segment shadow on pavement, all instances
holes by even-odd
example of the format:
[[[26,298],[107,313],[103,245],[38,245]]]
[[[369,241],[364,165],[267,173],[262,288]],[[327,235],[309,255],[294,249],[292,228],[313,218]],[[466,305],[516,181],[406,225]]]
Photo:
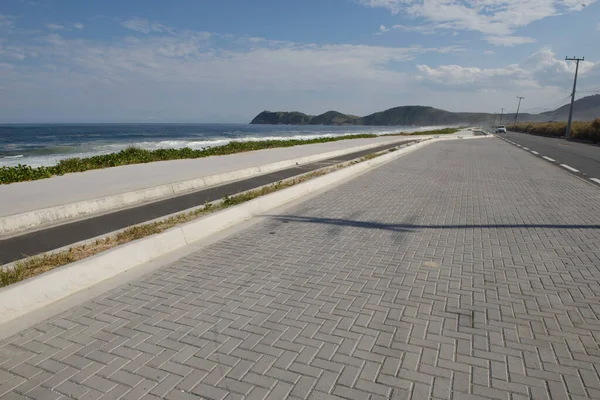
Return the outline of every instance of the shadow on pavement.
[[[358,221],[342,219],[311,217],[307,217],[288,215],[264,215],[267,217],[273,218],[273,220],[283,222],[297,222],[356,227],[368,229],[379,229],[400,232],[410,231],[416,229],[477,229],[530,228],[553,229],[600,229],[600,225],[587,225],[575,224],[571,225],[565,224],[467,224],[445,225],[422,225],[407,223],[389,224],[371,221]]]

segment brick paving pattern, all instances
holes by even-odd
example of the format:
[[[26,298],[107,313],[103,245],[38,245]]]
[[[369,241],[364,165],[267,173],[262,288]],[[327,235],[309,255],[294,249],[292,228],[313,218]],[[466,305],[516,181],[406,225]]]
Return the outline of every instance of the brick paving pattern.
[[[5,399],[362,399],[600,399],[600,189],[494,138],[435,143],[383,166],[215,244],[198,253],[59,315],[0,343],[0,398]]]

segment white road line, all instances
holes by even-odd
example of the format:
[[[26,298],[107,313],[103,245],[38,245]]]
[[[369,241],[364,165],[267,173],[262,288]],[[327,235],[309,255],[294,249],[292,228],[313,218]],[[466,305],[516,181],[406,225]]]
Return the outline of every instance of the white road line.
[[[531,150],[531,154],[532,153],[536,155],[537,155],[541,154],[535,151]]]
[[[596,183],[600,184],[600,179],[594,178],[590,178],[590,180],[594,181]]]
[[[515,144],[517,145],[515,146],[522,147],[521,145],[517,144]]]
[[[553,162],[557,161],[549,157],[545,156],[541,157],[549,161]]]
[[[564,164],[559,164],[563,167],[573,172],[578,172],[580,171],[568,165]]]
[[[530,149],[526,147],[523,147],[523,149],[529,151]]]

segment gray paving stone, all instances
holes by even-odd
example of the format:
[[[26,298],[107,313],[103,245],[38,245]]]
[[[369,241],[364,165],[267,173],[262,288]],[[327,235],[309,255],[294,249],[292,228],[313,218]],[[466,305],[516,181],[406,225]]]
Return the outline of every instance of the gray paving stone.
[[[441,399],[600,398],[600,320],[600,193],[597,188],[497,139],[483,139],[433,144],[362,175],[200,251],[0,342],[0,398],[150,399],[279,399],[283,398],[336,399]]]

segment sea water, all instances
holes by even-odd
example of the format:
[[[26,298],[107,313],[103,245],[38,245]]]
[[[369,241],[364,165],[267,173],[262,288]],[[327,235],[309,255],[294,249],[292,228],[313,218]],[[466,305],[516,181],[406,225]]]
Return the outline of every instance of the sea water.
[[[52,165],[62,159],[76,157],[86,157],[117,152],[131,146],[149,150],[169,148],[185,148],[200,149],[227,144],[232,141],[282,140],[291,139],[307,139],[369,133],[379,135],[402,132],[413,132],[441,128],[434,126],[425,127],[405,126],[380,127],[368,126],[314,126],[227,124],[46,124],[0,125],[0,166],[12,166],[22,164],[33,166]]]

